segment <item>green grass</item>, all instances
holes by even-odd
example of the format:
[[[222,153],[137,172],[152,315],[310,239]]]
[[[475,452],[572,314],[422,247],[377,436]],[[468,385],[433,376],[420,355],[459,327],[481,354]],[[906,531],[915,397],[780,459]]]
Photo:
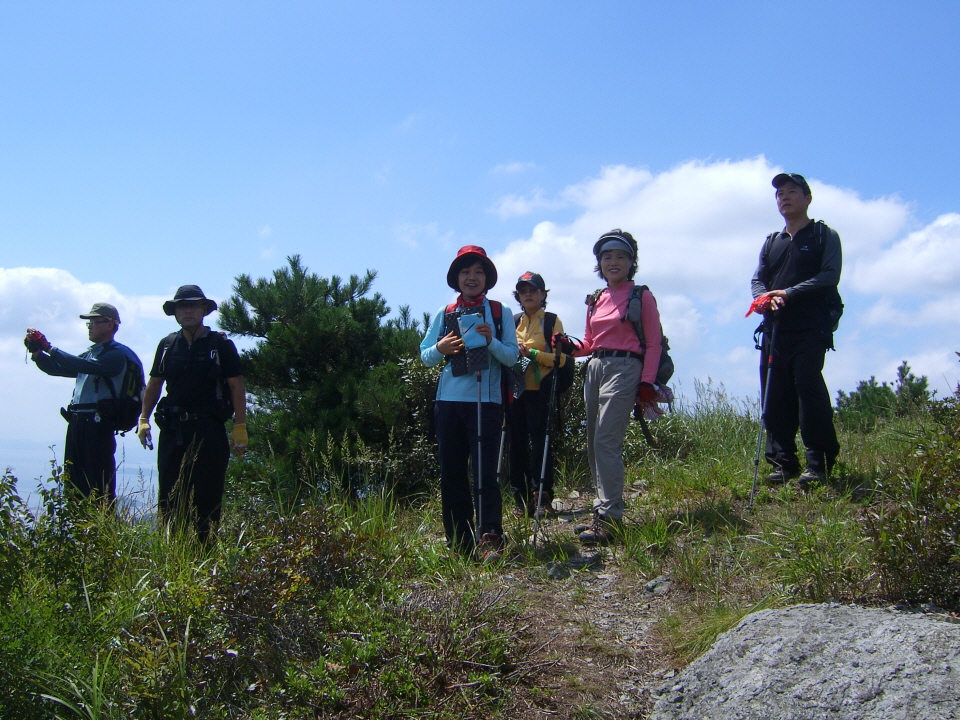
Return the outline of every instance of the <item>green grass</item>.
[[[523,669],[531,651],[545,640],[526,633],[523,617],[532,611],[503,575],[520,574],[533,584],[569,583],[577,599],[578,569],[570,580],[550,580],[543,568],[581,555],[568,525],[547,524],[533,545],[528,521],[504,514],[510,550],[501,562],[486,567],[449,552],[443,544],[437,493],[397,500],[383,480],[385,465],[367,450],[353,468],[305,459],[303,476],[277,478],[266,460],[233,466],[224,526],[216,543],[200,545],[189,531],[155,526],[136,513],[68,503],[55,489],[42,493],[43,511],[34,518],[18,500],[9,474],[0,481],[0,718],[232,718],[420,717],[425,718],[510,717],[523,701],[550,696]],[[657,631],[677,662],[688,662],[751,611],[799,602],[936,602],[954,608],[960,595],[957,517],[960,458],[955,406],[880,422],[869,432],[840,427],[843,454],[832,484],[810,490],[761,488],[752,509],[747,510],[757,429],[756,408],[731,401],[720,388],[703,384],[689,407],[652,424],[659,447],[649,448],[633,423],[626,442],[630,498],[621,542],[599,553],[635,586],[665,573],[674,580]],[[556,496],[591,487],[582,458],[560,466]],[[603,717],[587,700],[567,717]],[[368,471],[381,480],[358,493],[354,481]],[[587,642],[603,643],[588,623],[581,629]]]

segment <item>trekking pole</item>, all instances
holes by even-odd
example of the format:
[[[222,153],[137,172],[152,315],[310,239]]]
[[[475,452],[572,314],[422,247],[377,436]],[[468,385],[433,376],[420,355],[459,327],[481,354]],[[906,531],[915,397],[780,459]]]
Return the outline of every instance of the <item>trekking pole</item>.
[[[476,374],[477,380],[477,450],[475,466],[477,486],[477,516],[476,541],[479,543],[482,533],[483,522],[482,501],[483,497],[482,462],[481,397],[482,395],[482,376],[479,369]]]
[[[508,426],[506,409],[504,409],[503,414],[501,428],[501,433],[497,469],[497,476],[498,484],[502,486],[503,482],[502,472],[505,447],[507,435]]]
[[[560,344],[555,341],[555,361],[552,376],[552,382],[546,424],[546,431],[537,498],[537,506],[534,517],[535,521],[533,540],[534,549],[536,548],[541,516],[543,497],[543,489],[547,467],[553,414],[557,391],[558,377],[561,355]]]
[[[767,363],[765,382],[763,390],[763,400],[761,404],[761,413],[756,452],[754,463],[754,473],[749,502],[746,508],[751,509],[755,498],[760,456],[769,396],[769,389],[771,378],[771,372],[773,364],[773,349],[776,337],[777,323],[775,319],[772,323],[773,327],[768,339],[768,333],[764,330],[765,351]]]

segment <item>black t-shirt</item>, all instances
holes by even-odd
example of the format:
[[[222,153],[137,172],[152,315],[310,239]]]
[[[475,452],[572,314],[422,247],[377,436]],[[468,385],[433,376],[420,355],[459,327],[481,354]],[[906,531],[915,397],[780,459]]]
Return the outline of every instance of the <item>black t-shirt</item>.
[[[233,342],[220,333],[211,331],[189,345],[180,331],[175,334],[171,344],[166,337],[158,346],[150,373],[151,377],[163,378],[167,386],[166,404],[191,412],[197,412],[215,407],[220,379],[241,376],[241,370],[238,352]]]

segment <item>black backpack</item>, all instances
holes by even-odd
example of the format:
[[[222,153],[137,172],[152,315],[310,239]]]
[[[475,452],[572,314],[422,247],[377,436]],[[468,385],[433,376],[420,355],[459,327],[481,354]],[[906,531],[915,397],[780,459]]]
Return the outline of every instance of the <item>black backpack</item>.
[[[556,368],[556,392],[563,393],[573,385],[576,369],[576,361],[569,355],[561,353],[564,358],[562,365]],[[557,317],[555,313],[544,312],[544,334],[547,350],[553,352],[553,332]],[[515,327],[518,327],[524,313],[520,312],[514,315]]]
[[[657,374],[655,380],[658,385],[666,385],[673,375],[675,370],[674,362],[669,354],[669,342],[667,337],[663,332],[661,324],[661,352]],[[627,306],[629,314],[629,305],[636,299],[638,303],[642,303],[642,293],[650,288],[645,285],[634,285],[630,299]],[[641,347],[645,349],[645,338],[641,320],[632,323],[639,340]],[[589,312],[592,316],[597,300],[602,292],[602,288],[586,298],[589,308]],[[621,322],[626,322],[629,316],[625,315],[621,318]]]
[[[103,422],[122,435],[136,427],[142,408],[142,395],[145,384],[143,366],[137,355],[125,346],[115,343],[123,351],[126,361],[125,370],[118,390],[110,378],[105,378],[113,398],[97,401],[97,410]]]

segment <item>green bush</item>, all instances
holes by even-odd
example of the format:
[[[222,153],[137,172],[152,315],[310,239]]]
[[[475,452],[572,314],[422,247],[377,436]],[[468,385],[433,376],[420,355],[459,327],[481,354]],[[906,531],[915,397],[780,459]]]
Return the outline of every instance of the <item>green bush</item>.
[[[878,384],[874,375],[865,381],[860,382],[856,390],[848,394],[843,391],[838,391],[836,406],[838,419],[846,426],[861,431],[873,430],[878,421],[895,417],[902,417],[924,411],[930,399],[927,376],[916,377],[912,372],[908,363],[904,360],[897,370],[897,379],[892,387],[886,381]]]
[[[960,601],[960,389],[957,394],[947,400],[935,402],[930,405],[934,429],[917,439],[914,461],[897,470],[890,479],[881,481],[876,501],[865,515],[865,526],[872,543],[881,592],[891,600],[931,601],[947,607],[956,607]]]

